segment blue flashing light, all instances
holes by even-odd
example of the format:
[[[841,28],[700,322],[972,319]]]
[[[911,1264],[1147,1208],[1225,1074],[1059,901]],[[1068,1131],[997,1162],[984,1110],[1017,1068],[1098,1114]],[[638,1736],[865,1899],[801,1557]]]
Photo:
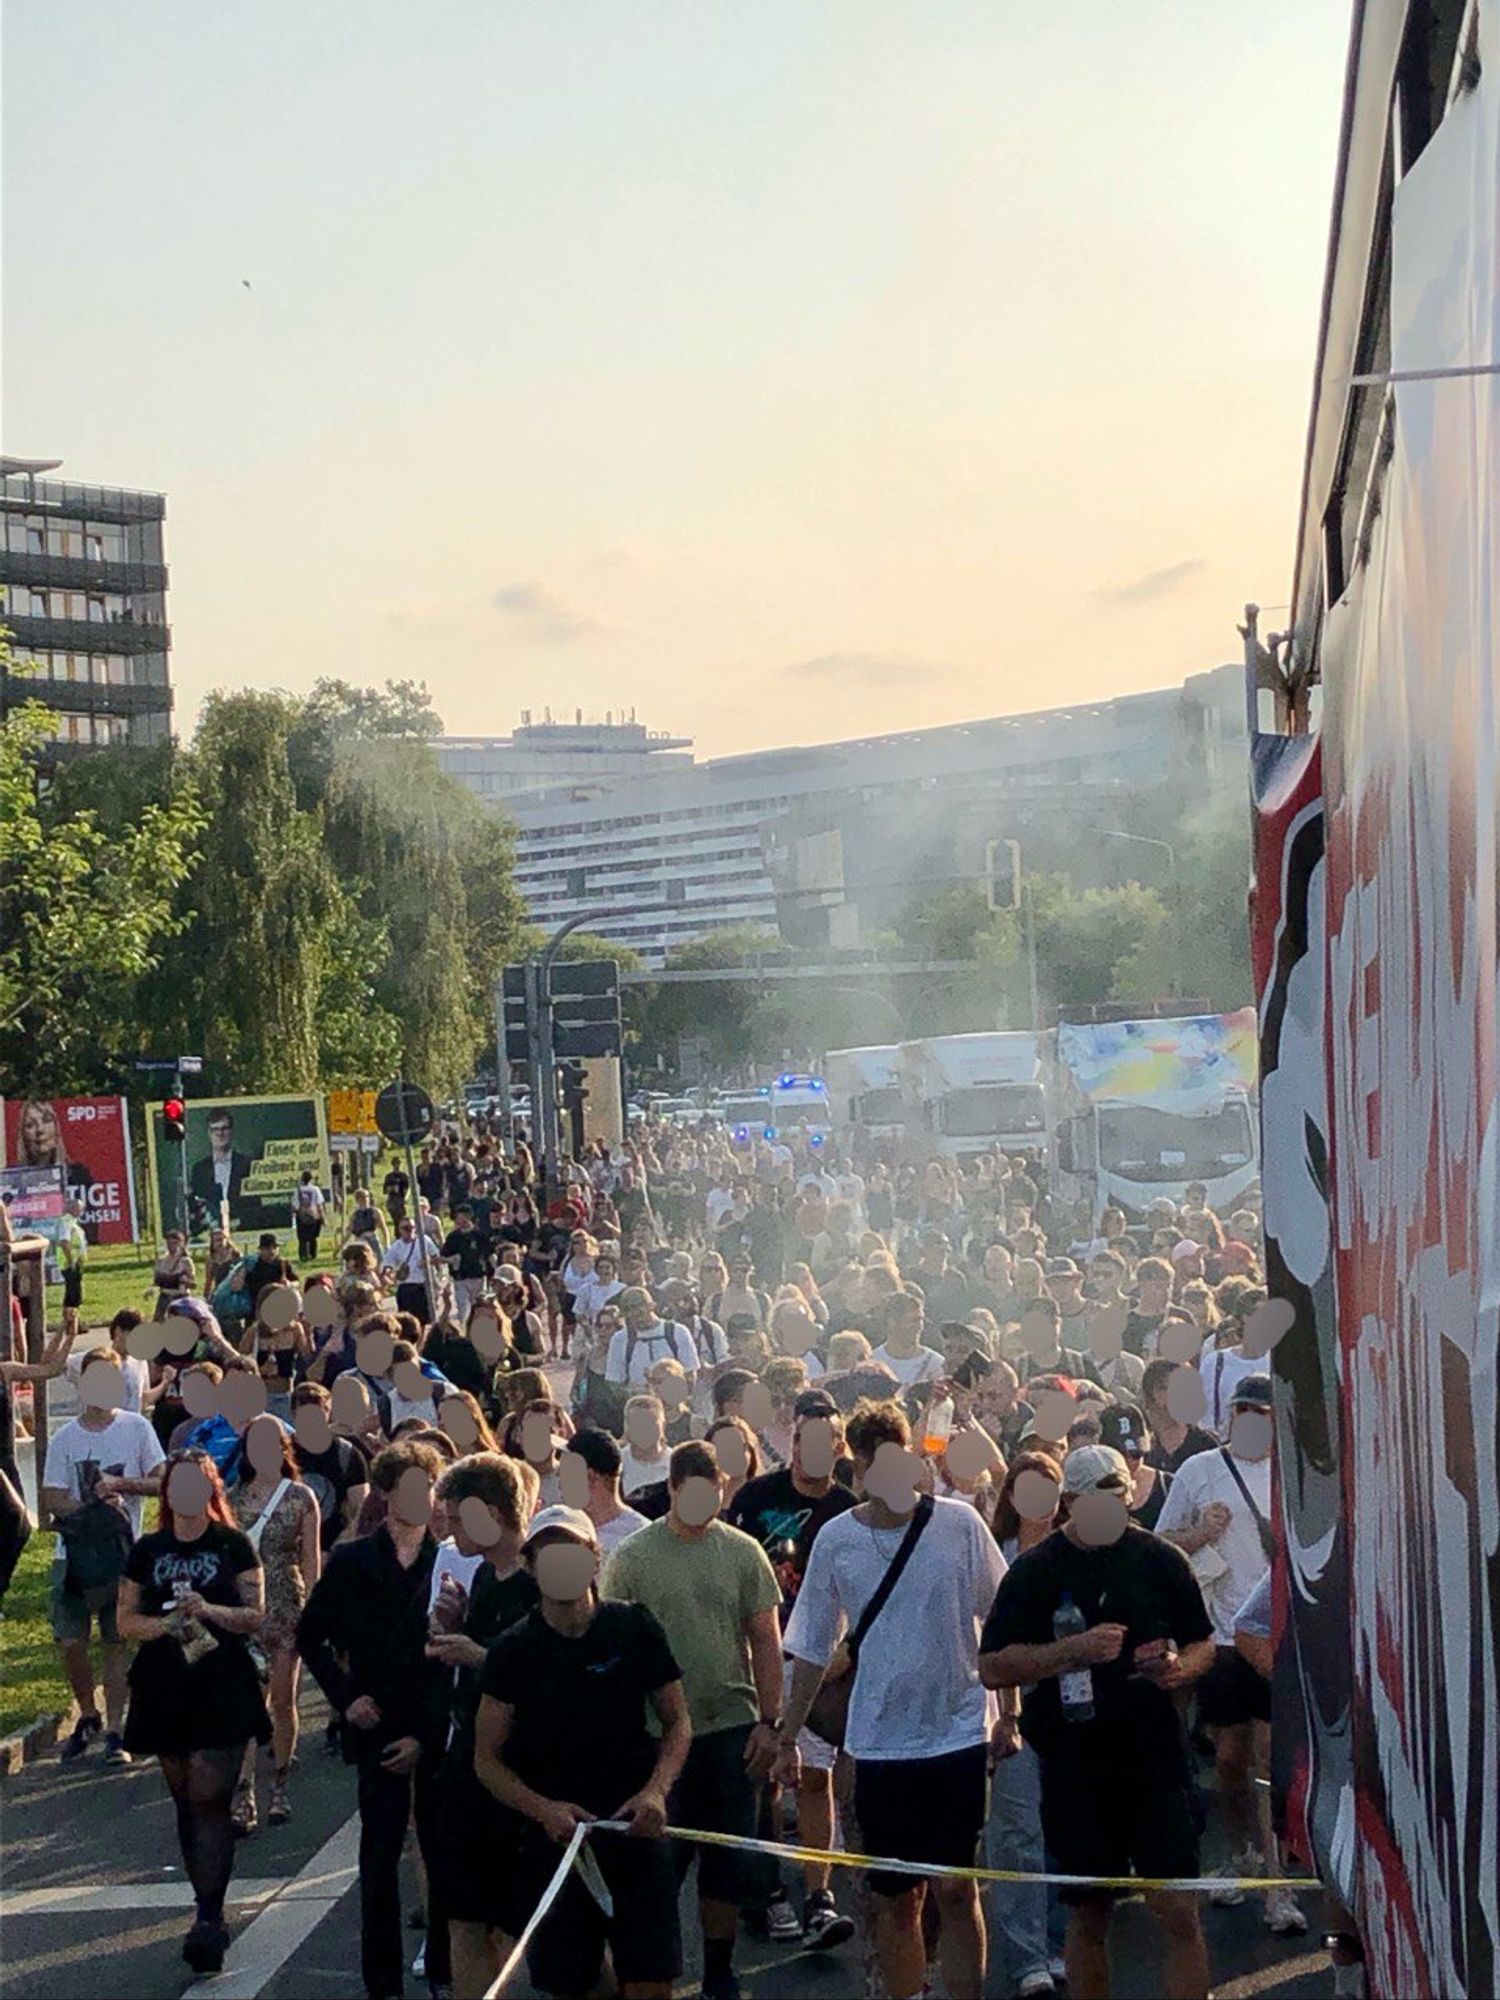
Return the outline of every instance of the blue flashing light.
[[[820,1133],[812,1133],[809,1138],[809,1144],[811,1148],[816,1149],[821,1148],[824,1142],[824,1135]]]
[[[739,1126],[735,1128],[734,1137],[737,1143],[747,1143],[749,1136],[748,1126]]]
[[[763,1130],[763,1137],[768,1142],[774,1142],[777,1137],[777,1131],[775,1127],[767,1125]]]
[[[779,1087],[786,1089],[795,1087],[797,1080],[796,1075],[788,1073],[780,1077],[778,1081]]]

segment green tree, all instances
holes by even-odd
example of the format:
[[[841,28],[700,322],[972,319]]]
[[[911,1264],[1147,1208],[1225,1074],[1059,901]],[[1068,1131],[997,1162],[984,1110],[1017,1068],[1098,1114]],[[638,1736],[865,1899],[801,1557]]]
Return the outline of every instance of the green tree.
[[[190,786],[182,785],[108,829],[92,809],[59,813],[38,793],[37,755],[56,730],[56,717],[39,703],[26,702],[0,720],[0,1069],[6,1094],[84,1089],[94,1078],[109,1031],[108,998],[122,983],[134,982],[157,967],[170,937],[184,924],[175,900],[191,866],[206,819]],[[0,671],[9,667],[8,649],[0,641]]]

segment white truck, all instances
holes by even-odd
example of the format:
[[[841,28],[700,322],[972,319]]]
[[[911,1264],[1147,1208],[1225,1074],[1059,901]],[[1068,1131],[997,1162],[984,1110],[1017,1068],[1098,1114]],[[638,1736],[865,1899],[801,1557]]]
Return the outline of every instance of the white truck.
[[[1027,1031],[943,1035],[900,1045],[903,1090],[909,1110],[906,1130],[923,1134],[927,1147],[955,1157],[997,1149],[1012,1155],[1030,1154],[1045,1159],[1050,1143],[1041,1036]]]
[[[1256,1104],[1257,1024],[1253,1007],[1228,1014],[1061,1025],[1056,1030],[1054,1187],[1065,1202],[1090,1202],[1095,1223],[1110,1204],[1137,1221],[1154,1200],[1165,1197],[1180,1205],[1190,1184],[1203,1184],[1211,1210],[1228,1215],[1258,1177]]]
[[[901,1052],[897,1044],[828,1051],[822,1063],[834,1129],[848,1133],[859,1127],[872,1137],[899,1137],[905,1132],[906,1110],[902,1089]]]

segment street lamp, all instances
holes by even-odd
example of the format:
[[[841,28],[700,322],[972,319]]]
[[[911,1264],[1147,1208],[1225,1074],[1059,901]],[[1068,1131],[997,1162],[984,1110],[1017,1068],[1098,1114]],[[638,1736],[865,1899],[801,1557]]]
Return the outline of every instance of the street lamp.
[[[1175,846],[1169,841],[1116,829],[1103,831],[1103,838],[1150,847],[1165,852],[1167,860],[1174,928],[1176,935],[1169,974],[1171,996],[1176,997],[1180,990],[1177,968],[1177,952],[1181,947],[1181,899],[1177,852]]]

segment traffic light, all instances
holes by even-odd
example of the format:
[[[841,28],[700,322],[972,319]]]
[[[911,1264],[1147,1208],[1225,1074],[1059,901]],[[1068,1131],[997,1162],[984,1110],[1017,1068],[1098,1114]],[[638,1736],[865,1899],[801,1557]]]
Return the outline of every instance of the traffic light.
[[[567,1109],[581,1108],[589,1094],[586,1068],[580,1061],[570,1060],[559,1065],[559,1075],[563,1105]]]
[[[164,1138],[168,1143],[184,1144],[186,1136],[186,1105],[180,1097],[174,1095],[162,1100],[161,1111]]]

